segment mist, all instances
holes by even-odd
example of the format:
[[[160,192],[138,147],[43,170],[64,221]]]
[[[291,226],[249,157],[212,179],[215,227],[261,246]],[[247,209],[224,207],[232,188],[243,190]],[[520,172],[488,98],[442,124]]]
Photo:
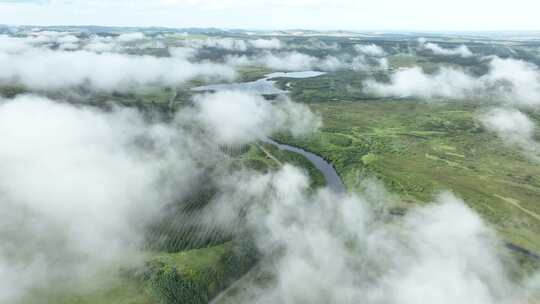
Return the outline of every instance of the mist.
[[[367,45],[355,45],[354,47],[356,51],[362,54],[368,55],[371,56],[382,56],[386,55],[386,53],[383,48],[374,44],[371,44]]]
[[[193,39],[187,38],[184,43],[188,46],[196,48],[214,48],[226,50],[231,51],[241,52],[245,52],[251,49],[280,49],[284,47],[284,43],[280,40],[276,38],[265,39],[261,38],[257,39],[249,39],[221,38],[211,37],[213,38],[199,39]]]
[[[4,83],[19,83],[30,88],[40,90],[51,90],[81,86],[87,86],[92,89],[109,91],[114,90],[128,90],[143,85],[157,85],[176,86],[196,77],[207,79],[232,80],[236,75],[234,69],[225,65],[206,62],[194,63],[181,56],[165,57],[157,57],[144,55],[140,56],[110,53],[97,54],[89,51],[56,51],[38,48],[34,48],[20,53],[0,53],[0,65],[4,68],[0,69],[0,81]]]
[[[430,42],[428,42],[424,39],[419,39],[419,44],[420,44],[419,48],[422,49],[428,50],[435,55],[448,56],[459,56],[464,58],[471,57],[474,55],[466,45],[461,45],[455,48],[450,48],[452,49],[442,47],[438,44]]]
[[[233,66],[242,66],[261,65],[274,70],[283,71],[294,71],[317,70],[327,71],[350,70],[365,71],[370,70],[383,69],[387,68],[387,62],[385,58],[377,58],[373,59],[363,55],[353,56],[342,56],[338,57],[331,55],[321,57],[317,57],[294,51],[278,52],[266,52],[260,55],[252,56],[227,56],[227,63]]]
[[[392,97],[406,97],[459,99],[470,98],[486,98],[520,106],[537,106],[540,102],[540,73],[536,65],[521,60],[511,59],[504,59],[494,56],[485,58],[489,69],[487,73],[481,76],[475,76],[462,69],[447,67],[442,67],[435,72],[428,74],[419,67],[405,68],[392,74],[388,83],[368,80],[364,82],[364,91],[377,96]]]
[[[508,256],[494,230],[487,224],[459,198],[448,192],[443,192],[430,204],[413,208],[403,217],[390,217],[381,212],[388,201],[394,200],[377,182],[366,185],[369,195],[358,194],[342,195],[323,189],[314,193],[309,191],[309,181],[304,172],[287,165],[278,171],[264,175],[241,174],[233,179],[242,181],[242,190],[227,190],[222,202],[253,200],[253,196],[266,203],[251,208],[250,217],[259,249],[264,253],[268,261],[262,271],[272,275],[273,281],[260,284],[250,281],[242,284],[243,295],[235,300],[244,303],[442,303],[476,303],[483,304],[525,302],[537,295],[538,281],[526,279],[520,283],[511,280],[512,259]],[[460,221],[460,225],[454,225],[457,217]],[[227,184],[234,189],[235,185]]]
[[[215,93],[193,94],[173,113],[146,112],[105,102],[100,108],[32,95],[20,95],[13,99],[0,99],[0,218],[0,303],[20,303],[35,290],[61,287],[99,289],[93,280],[102,272],[122,266],[139,267],[144,264],[145,229],[167,216],[168,209],[208,184],[216,187],[212,201],[202,209],[204,223],[224,229],[240,221],[247,235],[252,236],[262,258],[261,268],[271,276],[264,284],[246,282],[239,303],[356,303],[379,304],[447,303],[496,304],[524,303],[540,297],[540,273],[517,279],[514,274],[519,267],[492,225],[483,220],[463,199],[445,190],[424,204],[404,203],[378,180],[366,178],[357,192],[337,193],[326,187],[311,189],[309,171],[276,161],[275,166],[261,172],[229,165],[232,157],[222,151],[222,147],[261,146],[263,140],[281,133],[299,138],[321,135],[322,119],[308,107],[284,95],[269,100],[260,95],[220,90]],[[84,87],[98,92],[131,91],[142,86],[181,86],[191,80],[232,81],[238,76],[237,67],[254,66],[280,71],[362,71],[366,75],[388,68],[387,51],[376,44],[350,44],[352,53],[318,55],[294,50],[289,41],[276,38],[247,39],[227,38],[187,39],[170,44],[140,32],[82,38],[76,33],[36,32],[21,38],[0,36],[0,84],[18,84],[40,92]],[[482,75],[451,65],[429,73],[419,66],[392,71],[388,81],[364,80],[362,89],[371,96],[461,101],[480,98],[487,100],[476,116],[486,130],[533,161],[540,161],[537,124],[528,114],[540,103],[540,72],[534,63],[492,56],[480,59],[489,69]],[[421,47],[435,55],[467,58],[475,56],[465,45],[451,49],[421,40]],[[167,50],[167,57],[122,54],[131,48],[140,50],[157,48]],[[215,63],[197,59],[206,49],[223,49]],[[316,40],[308,42],[317,48],[341,50],[340,45]],[[391,207],[406,205],[403,215],[392,215]],[[183,221],[188,214],[180,214],[176,220]]]
[[[92,278],[105,268],[141,262],[144,230],[147,225],[160,219],[166,207],[183,199],[198,187],[203,169],[199,164],[201,160],[223,159],[224,155],[216,148],[218,144],[248,143],[294,126],[296,133],[303,129],[307,132],[316,129],[320,123],[309,109],[286,100],[279,104],[262,103],[261,97],[237,93],[225,92],[198,97],[195,106],[180,111],[172,121],[150,120],[137,110],[117,107],[107,110],[84,106],[79,106],[30,95],[0,101],[0,135],[3,139],[0,160],[2,167],[0,174],[0,213],[5,220],[0,226],[0,234],[4,237],[0,247],[0,302],[17,302],[34,289],[47,288],[61,284],[82,284],[91,289]],[[214,105],[222,114],[227,112],[228,120],[213,116]],[[245,126],[259,131],[255,134],[243,134]]]
[[[219,144],[244,144],[263,139],[270,134],[289,130],[294,136],[301,136],[313,133],[321,126],[321,120],[311,112],[307,106],[292,102],[288,97],[272,103],[261,96],[243,93],[226,91],[213,94],[200,96],[195,98],[195,106],[198,113],[194,116],[205,124]]]
[[[59,282],[84,280],[92,277],[101,266],[124,262],[135,257],[144,225],[159,215],[160,208],[180,196],[190,184],[189,176],[182,176],[179,172],[191,172],[196,176],[198,171],[191,160],[179,150],[164,148],[171,144],[172,131],[159,125],[147,125],[139,113],[126,109],[116,109],[110,112],[58,103],[41,97],[26,96],[9,101],[2,101],[0,108],[0,135],[4,138],[0,158],[2,166],[0,189],[2,215],[7,221],[0,226],[0,231],[5,237],[0,247],[0,302],[14,302],[34,288],[46,288]],[[148,151],[137,145],[137,140],[150,140],[159,148]]]
[[[537,128],[534,122],[525,114],[519,110],[508,108],[494,108],[480,115],[479,119],[487,129],[495,134],[508,145],[516,147],[532,160],[536,162],[540,162],[540,144],[535,139],[536,130]]]

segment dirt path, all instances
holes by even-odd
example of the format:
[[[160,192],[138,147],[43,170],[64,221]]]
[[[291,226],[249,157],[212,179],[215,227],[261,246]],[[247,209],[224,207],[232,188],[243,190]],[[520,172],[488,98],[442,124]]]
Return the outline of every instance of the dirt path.
[[[256,145],[264,152],[267,157],[275,161],[278,165],[282,166],[284,164],[274,156],[265,148],[262,145],[258,144]]]
[[[497,194],[494,194],[494,196],[514,206],[520,210],[524,212],[537,220],[539,220],[540,222],[540,215],[532,211],[525,208],[520,205],[519,201],[515,200],[516,199],[504,197]]]

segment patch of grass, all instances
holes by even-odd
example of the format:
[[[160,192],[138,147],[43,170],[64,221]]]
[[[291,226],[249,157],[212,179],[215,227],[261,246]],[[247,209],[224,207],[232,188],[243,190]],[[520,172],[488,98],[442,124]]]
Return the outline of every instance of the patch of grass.
[[[332,162],[350,190],[360,190],[362,178],[374,176],[383,181],[389,189],[399,194],[407,202],[429,202],[441,191],[450,190],[463,199],[486,219],[494,225],[504,239],[536,252],[540,252],[540,221],[532,214],[540,214],[538,200],[540,193],[540,166],[531,163],[515,149],[507,146],[490,133],[484,131],[475,118],[479,105],[475,102],[443,102],[434,104],[411,100],[364,100],[353,102],[329,102],[312,104],[311,108],[322,116],[324,125],[320,132],[306,139],[296,139],[283,135],[276,136],[280,141],[301,147],[321,155]],[[348,144],[342,144],[344,137]]]
[[[213,247],[169,254],[159,253],[148,261],[144,279],[150,287],[156,297],[163,303],[207,303],[222,290],[249,270],[255,264],[256,256],[253,250],[248,246],[238,246],[233,241],[225,244]]]

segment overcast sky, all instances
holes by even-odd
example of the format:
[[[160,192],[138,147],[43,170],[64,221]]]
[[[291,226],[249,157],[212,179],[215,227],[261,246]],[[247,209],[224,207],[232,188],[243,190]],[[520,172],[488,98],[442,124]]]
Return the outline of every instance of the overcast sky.
[[[426,31],[449,30],[461,31],[474,30],[540,30],[540,1],[536,0],[452,0],[294,0],[86,0],[0,0],[0,24],[62,25],[102,25],[135,26],[200,27],[240,28],[253,29],[290,29],[295,28],[328,30],[333,29],[360,30],[417,30]]]

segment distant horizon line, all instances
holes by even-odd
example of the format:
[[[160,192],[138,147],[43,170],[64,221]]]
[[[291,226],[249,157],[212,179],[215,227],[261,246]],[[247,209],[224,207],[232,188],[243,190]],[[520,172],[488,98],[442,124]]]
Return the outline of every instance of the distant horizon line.
[[[70,27],[75,28],[86,28],[90,27],[103,28],[136,29],[157,29],[180,30],[209,30],[232,31],[279,32],[304,31],[309,32],[319,32],[324,33],[329,32],[333,32],[368,33],[399,33],[403,34],[407,33],[412,34],[420,33],[433,34],[514,34],[540,33],[540,29],[536,30],[429,30],[407,29],[402,29],[398,30],[394,29],[324,29],[302,28],[265,29],[259,28],[248,28],[236,27],[232,28],[226,27],[210,26],[206,27],[200,26],[171,26],[149,25],[133,26],[135,25],[108,25],[86,24],[57,24],[53,25],[27,24],[0,24],[0,27],[17,27],[66,28]]]

